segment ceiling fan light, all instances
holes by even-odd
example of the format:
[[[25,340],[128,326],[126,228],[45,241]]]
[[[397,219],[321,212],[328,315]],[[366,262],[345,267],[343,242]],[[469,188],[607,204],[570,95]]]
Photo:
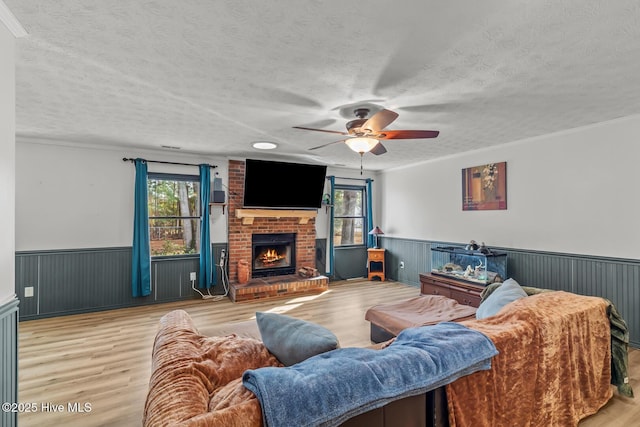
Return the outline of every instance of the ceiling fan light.
[[[346,140],[345,142],[349,147],[352,150],[356,152],[361,154],[366,153],[372,150],[379,142],[377,139],[365,137],[357,137],[351,138]]]

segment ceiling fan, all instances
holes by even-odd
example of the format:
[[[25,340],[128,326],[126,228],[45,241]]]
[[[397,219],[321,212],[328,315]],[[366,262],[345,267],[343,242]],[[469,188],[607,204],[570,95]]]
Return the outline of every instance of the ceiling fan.
[[[293,128],[305,130],[315,131],[338,134],[346,136],[345,138],[318,146],[310,148],[309,150],[316,150],[340,142],[344,142],[354,151],[358,152],[361,156],[365,153],[370,152],[375,155],[385,154],[387,150],[379,140],[404,139],[411,139],[434,138],[438,136],[439,131],[429,130],[385,130],[385,127],[392,123],[398,117],[398,113],[385,109],[378,111],[372,117],[367,118],[370,108],[356,108],[353,113],[357,118],[348,122],[346,125],[347,132],[329,130],[295,126]]]

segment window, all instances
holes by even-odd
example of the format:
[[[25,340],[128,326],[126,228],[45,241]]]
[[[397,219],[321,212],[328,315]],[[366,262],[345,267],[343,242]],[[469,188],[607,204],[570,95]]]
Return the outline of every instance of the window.
[[[151,256],[157,256],[195,254],[200,252],[200,205],[199,176],[148,173],[148,207],[150,235]]]
[[[335,246],[362,245],[366,245],[366,237],[365,228],[366,224],[365,195],[365,188],[357,186],[342,186],[336,185],[334,196],[334,223],[333,240]]]

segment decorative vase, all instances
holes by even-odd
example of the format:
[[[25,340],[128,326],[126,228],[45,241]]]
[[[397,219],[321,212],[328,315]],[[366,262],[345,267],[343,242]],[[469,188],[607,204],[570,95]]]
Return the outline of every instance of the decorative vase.
[[[249,281],[249,263],[245,260],[239,260],[237,263],[237,279],[239,284],[243,285],[248,283]]]

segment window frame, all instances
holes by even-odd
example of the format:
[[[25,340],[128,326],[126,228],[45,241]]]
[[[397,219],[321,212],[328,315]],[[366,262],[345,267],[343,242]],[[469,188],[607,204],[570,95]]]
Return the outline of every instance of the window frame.
[[[364,185],[335,184],[334,189],[334,209],[331,239],[335,249],[346,248],[351,248],[368,247],[368,242],[367,218],[368,220],[366,203],[367,197],[367,187]],[[345,218],[350,219],[362,219],[362,243],[342,244],[335,244],[336,220]],[[361,205],[360,205],[362,214],[358,216],[354,215],[336,215],[337,209],[335,205],[335,194],[339,191],[345,191],[343,190],[357,191],[361,192]]]
[[[147,212],[147,216],[149,224],[150,245],[151,243],[151,224],[152,220],[172,219],[191,220],[196,219],[201,221],[202,217],[202,210],[200,192],[200,175],[153,172],[148,172],[147,177],[147,191],[149,191],[149,182],[153,180],[174,181],[191,182],[195,184],[197,189],[197,204],[199,212],[199,216],[152,216],[151,212]],[[193,253],[171,254],[153,255],[153,251],[150,251],[151,258],[156,260],[165,259],[173,259],[181,257],[187,257],[191,258],[200,256],[200,250]]]

